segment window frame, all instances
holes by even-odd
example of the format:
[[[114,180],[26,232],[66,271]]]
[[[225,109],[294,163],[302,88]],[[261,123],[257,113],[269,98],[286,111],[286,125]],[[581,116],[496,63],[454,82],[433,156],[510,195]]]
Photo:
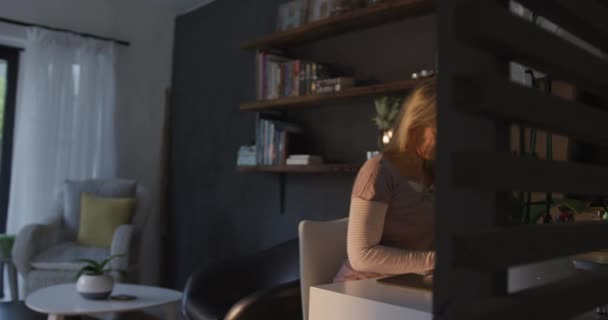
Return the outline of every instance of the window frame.
[[[3,45],[0,45],[0,59],[6,61],[7,65],[6,76],[6,89],[4,111],[4,123],[2,129],[2,140],[0,143],[1,152],[0,159],[0,232],[5,232],[8,213],[8,205],[10,197],[11,171],[12,166],[13,144],[17,95],[18,77],[19,73],[20,53],[22,49]]]

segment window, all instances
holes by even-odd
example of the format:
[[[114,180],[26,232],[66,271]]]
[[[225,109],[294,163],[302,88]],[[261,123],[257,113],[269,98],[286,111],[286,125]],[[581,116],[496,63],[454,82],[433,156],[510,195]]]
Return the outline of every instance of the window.
[[[4,232],[6,228],[6,221],[8,206],[10,187],[11,166],[12,154],[13,135],[17,87],[17,81],[19,57],[19,49],[4,46],[0,46],[0,232]]]

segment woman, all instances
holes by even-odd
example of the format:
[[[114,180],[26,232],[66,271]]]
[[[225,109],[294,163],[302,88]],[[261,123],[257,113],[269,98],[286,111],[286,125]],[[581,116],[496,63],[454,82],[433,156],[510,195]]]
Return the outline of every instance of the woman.
[[[335,281],[357,280],[406,273],[427,273],[434,268],[435,255],[433,249],[433,210],[431,189],[433,182],[433,165],[436,136],[436,96],[435,81],[430,79],[416,87],[403,105],[394,136],[382,154],[367,161],[358,174],[352,192],[347,241],[348,260],[344,264],[336,277]]]

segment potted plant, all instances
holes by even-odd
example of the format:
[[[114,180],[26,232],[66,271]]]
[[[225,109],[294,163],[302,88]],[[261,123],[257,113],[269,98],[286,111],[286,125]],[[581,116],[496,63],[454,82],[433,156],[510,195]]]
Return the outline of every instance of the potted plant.
[[[12,256],[11,252],[15,241],[15,236],[13,235],[7,235],[3,234],[1,235],[0,236],[0,257],[4,258],[8,258]]]
[[[85,263],[76,275],[77,281],[76,288],[80,295],[86,299],[95,300],[100,300],[107,299],[110,295],[114,287],[114,278],[109,273],[113,271],[120,272],[120,270],[113,270],[109,268],[109,263],[116,258],[122,257],[122,255],[112,255],[100,262],[89,259],[80,259],[75,261]]]
[[[511,210],[510,223],[511,225],[534,224],[539,223],[570,222],[574,222],[574,215],[589,210],[589,203],[579,200],[566,197],[555,199],[551,199],[548,207],[546,201],[542,201],[538,203],[532,203],[528,204],[525,200],[518,199],[514,196],[511,196],[510,201]],[[553,221],[553,218],[547,210],[547,207],[551,209],[556,207],[560,210],[560,214],[557,218],[557,221]]]
[[[385,145],[389,143],[391,138],[392,138],[394,126],[401,109],[402,99],[398,98],[393,98],[384,96],[376,99],[374,101],[376,112],[376,116],[372,119],[378,129],[378,146],[381,150]]]

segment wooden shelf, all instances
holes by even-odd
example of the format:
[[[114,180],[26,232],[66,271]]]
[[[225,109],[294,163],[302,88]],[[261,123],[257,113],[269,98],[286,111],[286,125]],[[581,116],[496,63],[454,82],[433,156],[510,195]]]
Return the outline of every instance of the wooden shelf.
[[[253,172],[276,173],[356,173],[362,165],[355,164],[320,164],[318,165],[286,165],[264,166],[241,166],[237,167],[237,172]]]
[[[373,85],[349,88],[340,92],[332,93],[310,95],[289,97],[270,100],[263,100],[247,103],[240,104],[240,110],[283,109],[318,105],[323,103],[344,100],[361,97],[372,96],[394,93],[404,92],[416,86],[422,80],[413,79]]]
[[[431,13],[435,11],[434,0],[385,0],[387,1],[371,7],[359,9],[310,23],[295,29],[275,33],[253,40],[241,43],[241,49],[256,49],[272,47],[281,48],[319,39],[326,38],[340,34],[389,23],[407,18],[419,16]]]

